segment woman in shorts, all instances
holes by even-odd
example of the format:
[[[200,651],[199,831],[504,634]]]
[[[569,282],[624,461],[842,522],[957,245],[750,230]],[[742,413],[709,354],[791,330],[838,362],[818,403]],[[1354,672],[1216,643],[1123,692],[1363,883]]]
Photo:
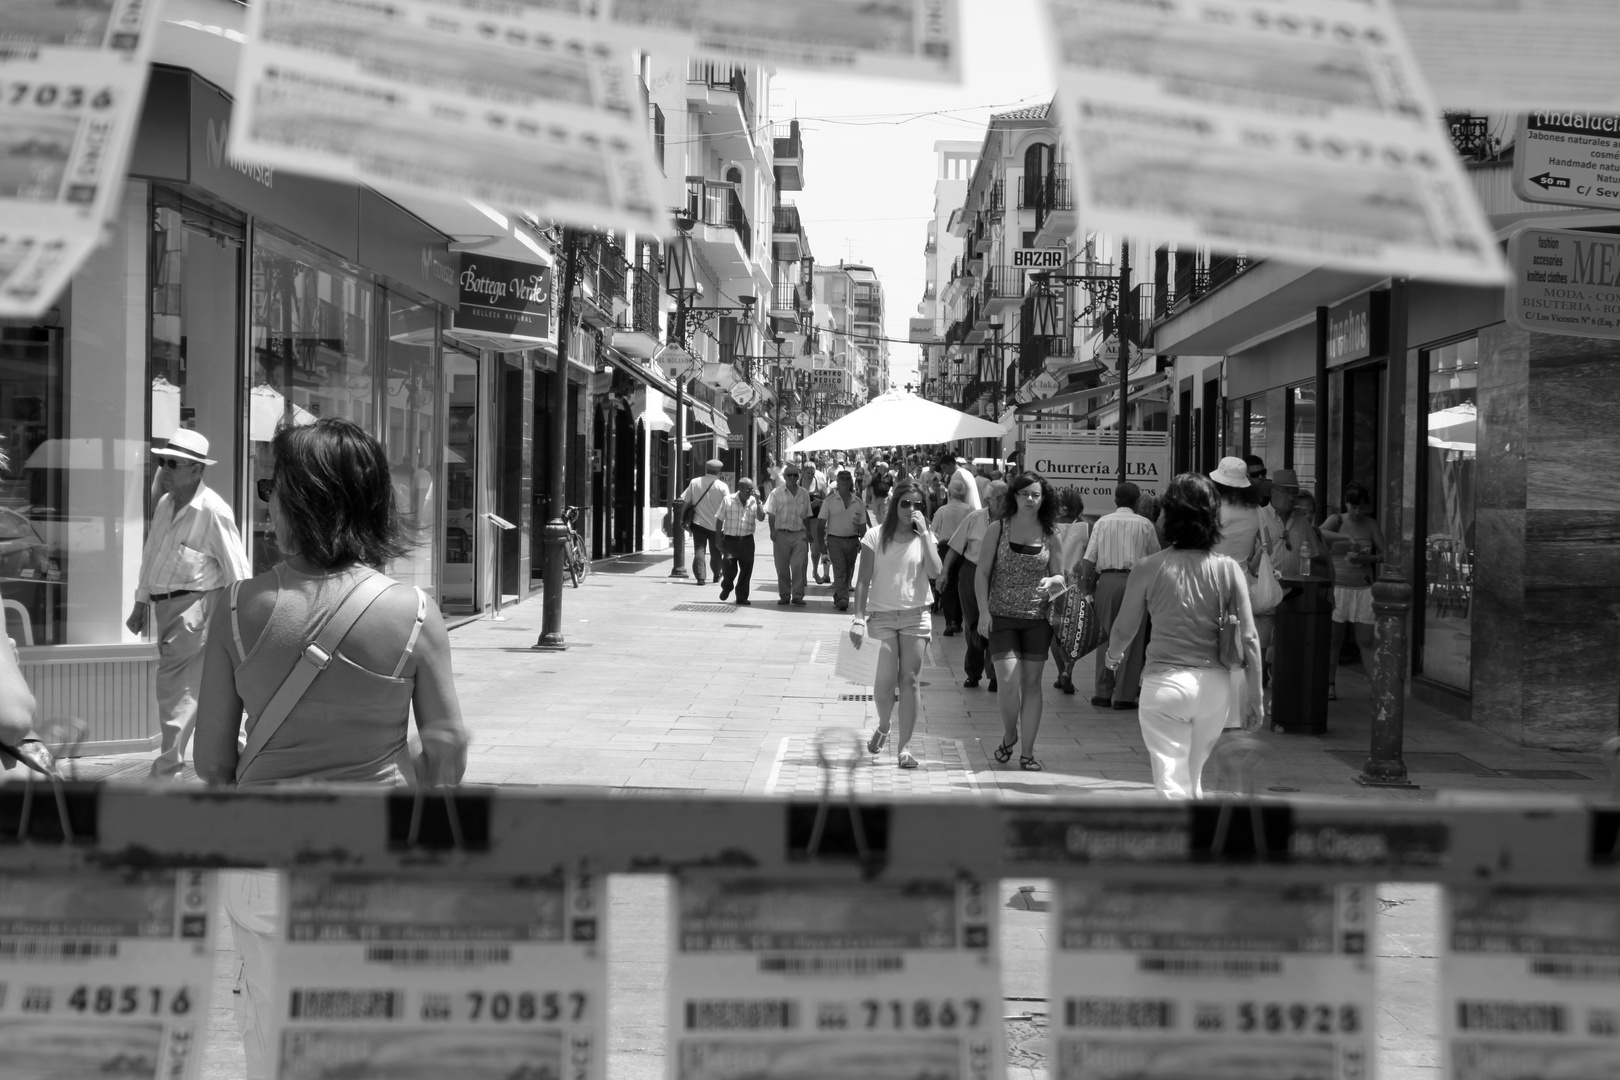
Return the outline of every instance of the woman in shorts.
[[[1365,674],[1370,681],[1374,673],[1372,659],[1375,652],[1375,620],[1371,598],[1371,587],[1384,554],[1385,542],[1380,526],[1370,512],[1372,502],[1367,487],[1352,481],[1344,489],[1344,512],[1330,516],[1321,524],[1320,533],[1331,549],[1334,575],[1331,651],[1332,662],[1327,697],[1337,701],[1336,672],[1346,627],[1352,626]]]
[[[1032,752],[1042,716],[1042,677],[1053,634],[1048,617],[1050,600],[1064,592],[1063,548],[1055,532],[1058,510],[1057,493],[1041,475],[1028,470],[1014,477],[1002,502],[1000,516],[986,528],[975,584],[979,610],[979,633],[988,640],[988,653],[998,681],[998,699],[1004,731],[994,758],[1005,764],[1021,740],[1020,768],[1031,772],[1043,768]]]
[[[930,581],[942,572],[936,542],[924,513],[926,498],[920,483],[907,478],[894,486],[883,523],[869,529],[862,538],[855,593],[855,615],[849,635],[858,648],[866,636],[879,643],[879,652],[873,692],[880,722],[868,744],[869,753],[878,754],[888,740],[897,686],[899,690],[899,730],[895,763],[904,770],[917,768],[916,758],[907,750],[920,707],[919,674],[932,629]]]

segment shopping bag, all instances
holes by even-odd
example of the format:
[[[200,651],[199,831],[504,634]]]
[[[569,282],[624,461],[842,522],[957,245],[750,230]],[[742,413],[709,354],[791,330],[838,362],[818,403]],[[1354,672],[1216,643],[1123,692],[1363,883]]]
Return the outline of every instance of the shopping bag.
[[[1069,589],[1053,603],[1050,621],[1060,647],[1071,662],[1079,660],[1096,648],[1102,636],[1093,595],[1079,593],[1077,578],[1072,573],[1067,576]]]
[[[1284,593],[1279,580],[1280,575],[1273,567],[1269,554],[1263,548],[1259,555],[1257,574],[1249,580],[1249,585],[1252,613],[1258,615],[1264,614],[1274,611],[1283,599]]]
[[[857,649],[847,632],[840,634],[834,672],[835,676],[850,682],[870,688],[875,685],[878,657],[880,650],[879,643],[870,637],[863,637],[861,646]]]

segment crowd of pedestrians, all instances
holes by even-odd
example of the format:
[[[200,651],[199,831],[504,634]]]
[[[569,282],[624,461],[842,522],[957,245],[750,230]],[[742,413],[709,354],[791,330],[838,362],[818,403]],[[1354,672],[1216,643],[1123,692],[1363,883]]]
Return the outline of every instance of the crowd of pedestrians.
[[[834,610],[854,610],[850,641],[878,647],[874,694],[879,720],[867,746],[875,756],[891,745],[899,768],[917,767],[911,744],[919,712],[918,675],[938,614],[943,637],[964,637],[963,687],[996,694],[1002,729],[993,758],[1037,772],[1046,660],[1054,662],[1055,688],[1071,696],[1077,662],[1054,631],[1058,604],[1083,604],[1098,629],[1089,698],[1092,707],[1136,712],[1159,792],[1173,798],[1201,794],[1200,772],[1222,730],[1259,728],[1268,718],[1274,616],[1283,577],[1326,579],[1334,588],[1334,650],[1352,632],[1369,672],[1372,637],[1370,586],[1384,544],[1365,487],[1347,484],[1344,509],[1316,525],[1314,500],[1290,468],[1271,473],[1259,456],[1223,458],[1211,473],[1178,475],[1160,494],[1127,481],[1115,487],[1110,511],[1087,507],[1079,491],[1003,462],[960,463],[953,454],[890,449],[767,460],[768,495],[761,502],[747,477],[710,507],[718,460],[687,489],[682,506],[694,533],[693,575],[703,582],[702,530],[718,529],[726,557],[721,596],[746,604],[754,524],[768,519],[778,582],[778,604],[804,606],[807,580],[831,584]]]

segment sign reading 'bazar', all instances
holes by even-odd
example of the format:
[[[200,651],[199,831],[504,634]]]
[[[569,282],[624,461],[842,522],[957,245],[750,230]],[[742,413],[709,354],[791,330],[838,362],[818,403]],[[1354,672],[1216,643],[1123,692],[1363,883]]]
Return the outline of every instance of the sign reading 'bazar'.
[[[458,285],[459,300],[455,318],[456,328],[531,338],[549,337],[553,290],[552,274],[550,267],[462,252]]]
[[[1509,237],[1507,251],[1510,273],[1505,304],[1507,321],[1520,328],[1537,333],[1620,340],[1620,235],[1551,229],[1524,225]]]

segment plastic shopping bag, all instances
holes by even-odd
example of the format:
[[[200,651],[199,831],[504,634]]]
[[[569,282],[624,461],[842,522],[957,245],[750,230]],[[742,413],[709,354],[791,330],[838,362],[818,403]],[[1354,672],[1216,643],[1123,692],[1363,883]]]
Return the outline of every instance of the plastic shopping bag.
[[[869,688],[874,687],[880,648],[879,643],[870,637],[864,637],[860,648],[856,647],[847,632],[840,634],[834,672],[836,677]]]

